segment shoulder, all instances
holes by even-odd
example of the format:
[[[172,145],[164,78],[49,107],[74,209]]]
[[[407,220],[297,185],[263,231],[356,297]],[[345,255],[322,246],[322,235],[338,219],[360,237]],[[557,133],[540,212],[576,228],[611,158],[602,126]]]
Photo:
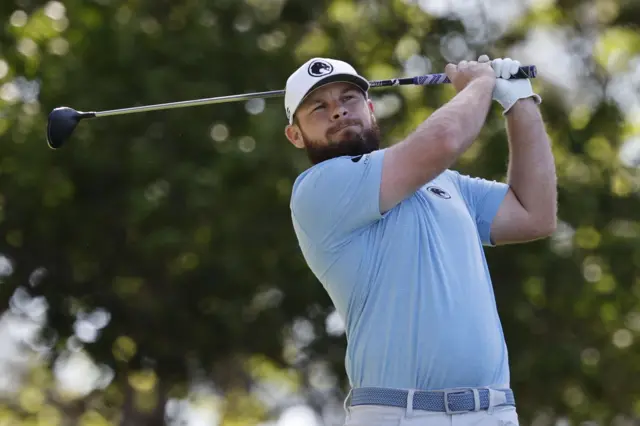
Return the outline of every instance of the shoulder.
[[[296,198],[301,193],[314,189],[322,179],[323,175],[326,175],[339,166],[348,157],[340,157],[338,158],[334,158],[312,166],[298,175],[293,184],[291,196],[292,200]]]
[[[442,178],[453,182],[456,183],[462,175],[457,171],[451,169],[447,169],[443,171],[443,173],[439,176]]]
[[[468,175],[455,170],[447,169],[440,176],[453,184],[460,190],[464,190],[471,185],[472,186],[477,181],[481,179]]]
[[[298,208],[302,205],[313,204],[317,204],[319,198],[324,197],[326,193],[330,190],[339,173],[340,169],[344,168],[345,162],[351,162],[351,157],[340,157],[328,160],[312,166],[298,175],[293,184],[290,199],[290,208],[294,209]]]
[[[456,171],[448,169],[445,169],[443,172],[431,180],[431,181],[424,185],[424,187],[427,187],[435,185],[445,186],[450,188],[453,186],[457,187],[459,183],[460,174]]]

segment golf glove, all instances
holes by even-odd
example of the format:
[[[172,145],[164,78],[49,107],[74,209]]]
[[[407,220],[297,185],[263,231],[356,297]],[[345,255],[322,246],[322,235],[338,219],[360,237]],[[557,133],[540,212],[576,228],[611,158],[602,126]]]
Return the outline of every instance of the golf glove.
[[[504,109],[503,114],[505,116],[512,107],[519,99],[534,98],[536,104],[540,104],[542,100],[539,95],[535,94],[529,79],[518,79],[508,80],[508,78],[517,73],[521,65],[519,61],[508,58],[500,58],[492,60],[486,55],[479,56],[478,62],[484,63],[490,62],[497,79],[493,94],[493,99],[497,101]]]

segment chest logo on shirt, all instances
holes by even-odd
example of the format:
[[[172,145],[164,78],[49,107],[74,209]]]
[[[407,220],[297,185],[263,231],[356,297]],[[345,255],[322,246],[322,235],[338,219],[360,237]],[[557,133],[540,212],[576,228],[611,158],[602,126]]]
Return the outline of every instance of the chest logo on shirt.
[[[450,199],[451,195],[444,190],[436,186],[430,186],[426,188],[429,192],[441,198],[446,199]]]

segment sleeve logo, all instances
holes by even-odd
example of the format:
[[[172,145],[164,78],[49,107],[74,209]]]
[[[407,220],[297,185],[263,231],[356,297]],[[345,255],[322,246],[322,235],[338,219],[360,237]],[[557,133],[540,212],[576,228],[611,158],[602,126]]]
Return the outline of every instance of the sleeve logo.
[[[428,188],[427,186],[427,191],[441,198],[446,199],[450,199],[451,195],[441,188],[440,188],[436,186],[429,186]]]

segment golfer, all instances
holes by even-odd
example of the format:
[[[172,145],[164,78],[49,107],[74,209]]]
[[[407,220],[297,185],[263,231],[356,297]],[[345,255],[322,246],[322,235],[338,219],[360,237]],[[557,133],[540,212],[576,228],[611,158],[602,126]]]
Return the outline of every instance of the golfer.
[[[285,108],[289,123],[284,134],[295,147],[304,149],[313,165],[295,180],[290,203],[293,226],[306,262],[328,293],[345,324],[347,341],[346,370],[352,388],[345,402],[347,426],[425,426],[518,425],[518,417],[510,384],[509,360],[483,247],[531,241],[549,236],[556,227],[556,178],[550,143],[538,106],[542,99],[533,92],[529,79],[507,80],[521,65],[511,58],[490,60],[485,54],[477,60],[446,65],[445,71],[457,93],[403,140],[383,149],[372,101],[368,97],[369,84],[349,63],[327,58],[312,58],[291,75],[286,83]],[[477,138],[494,99],[503,109],[510,150],[506,183],[465,176],[450,168]]]

